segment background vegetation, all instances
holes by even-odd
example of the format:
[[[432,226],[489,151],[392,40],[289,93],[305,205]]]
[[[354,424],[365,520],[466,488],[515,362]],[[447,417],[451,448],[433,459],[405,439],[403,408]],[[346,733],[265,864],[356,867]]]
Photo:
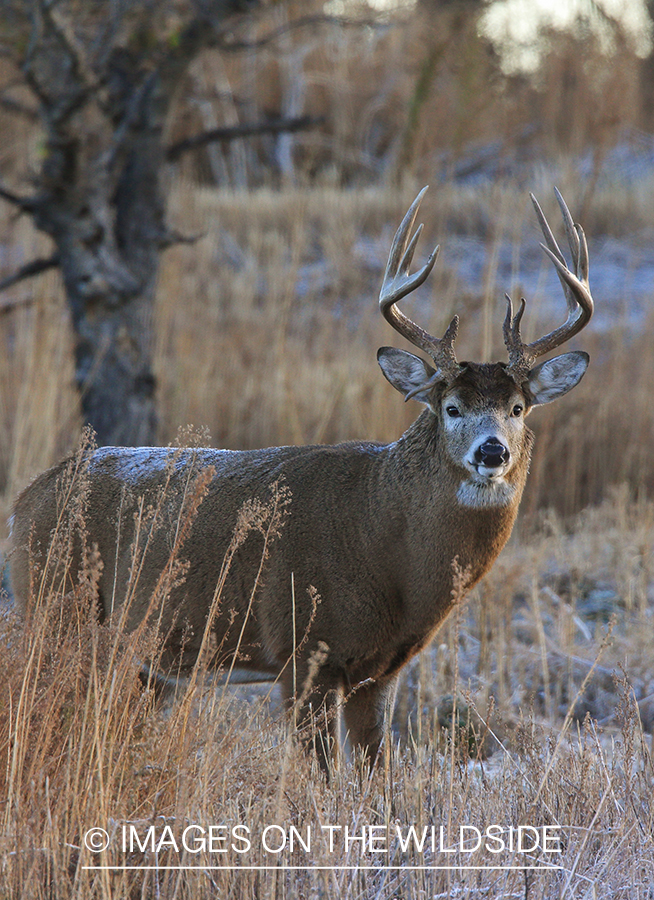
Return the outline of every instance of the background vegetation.
[[[442,255],[429,285],[412,303],[414,316],[438,333],[456,310],[462,317],[459,358],[501,358],[503,291],[518,296],[539,240],[526,192],[536,192],[553,224],[558,221],[550,188],[555,182],[591,238],[591,277],[598,322],[577,341],[593,358],[589,374],[570,397],[531,416],[538,444],[515,536],[488,579],[404,676],[399,692],[390,765],[367,781],[346,761],[328,788],[262,699],[244,703],[236,690],[207,690],[201,672],[163,712],[138,685],[137,671],[152,634],[132,641],[79,615],[62,622],[61,608],[79,609],[53,587],[43,598],[42,618],[21,630],[8,606],[1,623],[0,732],[0,891],[4,896],[149,897],[651,897],[654,872],[652,791],[654,544],[653,288],[630,277],[633,260],[651,246],[654,200],[650,137],[652,98],[650,67],[615,21],[600,33],[587,20],[566,32],[541,34],[539,67],[529,74],[505,75],[498,50],[478,35],[479,5],[422,5],[398,18],[376,17],[364,6],[349,6],[367,25],[317,22],[320,6],[279,4],[249,26],[248,48],[238,55],[206,50],[193,66],[167,120],[171,144],[203,129],[279,114],[320,116],[320,125],[304,133],[209,145],[168,166],[168,224],[198,240],[166,250],[160,269],[154,314],[159,442],[172,442],[180,426],[207,427],[214,445],[236,448],[357,438],[395,440],[415,414],[382,379],[373,357],[378,345],[396,342],[376,310],[376,296],[392,233],[419,186],[433,184],[422,208],[423,250],[439,241]],[[245,822],[259,834],[267,824],[471,824],[482,828],[494,822],[564,825],[565,847],[554,871],[402,871],[382,866],[442,863],[398,848],[360,860],[379,869],[297,872],[210,870],[222,860],[200,854],[203,872],[166,870],[180,859],[165,851],[146,853],[147,869],[111,873],[83,866],[126,860],[85,851],[82,834],[93,825],[108,828]],[[6,291],[0,312],[0,507],[8,516],[14,495],[32,476],[78,445],[81,417],[74,373],[71,326],[59,274],[54,270]],[[0,173],[4,182],[26,183],[39,161],[42,133],[5,104],[0,108]],[[0,206],[0,275],[51,251],[49,240],[9,206]],[[530,332],[546,331],[563,316],[563,299],[544,262],[527,298]],[[351,865],[357,854],[330,856],[323,849],[311,854],[312,865]],[[7,64],[3,99],[22,102]],[[302,860],[251,853],[252,866]],[[510,248],[510,283],[500,282],[497,268]],[[457,264],[447,242],[470,253]],[[617,278],[607,277],[607,259],[619,267]]]

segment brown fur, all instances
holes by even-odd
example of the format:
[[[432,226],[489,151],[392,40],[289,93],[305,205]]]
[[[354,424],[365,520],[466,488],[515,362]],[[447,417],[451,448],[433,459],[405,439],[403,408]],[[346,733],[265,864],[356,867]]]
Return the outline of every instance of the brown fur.
[[[345,693],[344,716],[350,739],[374,760],[381,741],[384,713],[400,668],[429,642],[454,605],[489,569],[510,535],[527,475],[533,436],[523,421],[532,406],[559,398],[579,382],[589,361],[586,354],[573,351],[530,368],[536,358],[561,345],[584,326],[592,314],[586,241],[559,195],[575,270],[569,270],[534,199],[550,256],[565,287],[570,314],[564,326],[526,346],[519,331],[524,304],[514,317],[509,300],[504,329],[510,364],[457,363],[453,346],[459,319],[454,319],[441,340],[434,339],[397,309],[396,302],[422,283],[433,267],[436,251],[413,277],[409,269],[419,231],[410,237],[423,190],[412,204],[393,241],[380,296],[380,309],[393,327],[432,358],[434,366],[406,351],[382,347],[377,357],[385,376],[398,391],[423,403],[427,408],[399,440],[389,445],[361,443],[245,451],[103,448],[91,456],[85,481],[85,523],[88,543],[97,544],[104,566],[99,583],[102,616],[118,616],[127,608],[127,626],[134,628],[145,619],[157,622],[166,647],[165,662],[180,671],[196,663],[207,627],[213,630],[214,663],[247,666],[280,676],[286,698],[299,698],[301,726],[318,713],[320,726],[314,739],[322,766],[329,770],[329,738],[335,738],[337,701]],[[12,575],[17,604],[29,613],[34,563],[42,564],[62,513],[61,485],[68,461],[41,475],[19,496],[14,509]],[[234,551],[223,585],[220,578],[234,533],[244,534],[240,512],[247,500],[269,505],[274,484],[291,493],[280,537],[271,548],[264,541],[266,515]],[[211,478],[188,535],[184,530],[184,503],[192,467],[211,469]],[[147,553],[139,568],[134,563],[136,510],[149,507],[159,510],[159,526],[147,540]],[[183,581],[171,566],[171,553],[183,534],[181,556],[189,562]],[[74,588],[82,556],[79,545],[69,577]]]
[[[97,543],[104,566],[99,586],[103,615],[110,616],[112,603],[121,606],[129,584],[135,508],[140,497],[153,504],[175,452],[179,455],[165,503],[167,527],[158,528],[151,541],[129,613],[129,627],[135,627],[145,615],[158,579],[168,561],[182,493],[190,462],[216,468],[181,555],[190,563],[186,579],[166,598],[161,615],[161,633],[167,636],[167,663],[190,667],[196,658],[223,561],[243,502],[252,497],[268,503],[271,483],[278,482],[290,489],[291,501],[280,539],[272,546],[240,646],[239,665],[281,675],[285,695],[293,697],[293,639],[309,634],[296,658],[297,694],[301,693],[313,652],[326,647],[326,656],[304,708],[305,715],[325,701],[331,709],[340,691],[351,695],[344,709],[351,740],[374,756],[380,743],[384,701],[400,668],[430,640],[453,606],[454,561],[468,573],[468,589],[485,574],[510,535],[528,468],[532,434],[525,428],[508,478],[517,488],[511,505],[476,510],[460,505],[455,494],[464,472],[451,457],[440,418],[427,409],[394,444],[348,443],[335,446],[289,447],[258,451],[99,449],[89,460],[86,523],[89,541]],[[14,510],[12,576],[16,600],[25,613],[30,602],[30,573],[35,562],[43,561],[58,515],[58,488],[67,464],[66,460],[37,478],[18,498]],[[252,533],[236,554],[227,579],[214,629],[224,664],[235,650],[261,557],[263,538]],[[517,390],[499,366],[466,369],[459,387],[471,405],[503,406]],[[321,597],[313,621],[309,587],[314,585]],[[295,596],[295,629],[292,622],[291,577]],[[434,406],[443,390],[434,389]],[[122,508],[118,542],[118,510]],[[328,727],[334,733],[333,716]]]

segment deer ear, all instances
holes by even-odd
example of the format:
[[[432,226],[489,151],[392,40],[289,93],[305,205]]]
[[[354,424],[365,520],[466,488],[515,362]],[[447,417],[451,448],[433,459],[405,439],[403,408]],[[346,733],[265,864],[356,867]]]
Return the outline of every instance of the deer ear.
[[[578,384],[585,372],[589,362],[589,355],[581,351],[574,351],[550,359],[538,365],[530,371],[527,381],[528,386],[532,396],[534,405],[539,405],[550,402],[564,395]]]
[[[431,407],[428,395],[430,390],[439,379],[437,371],[422,359],[407,351],[390,347],[383,347],[378,350],[377,359],[383,373],[392,386],[405,396],[405,400],[413,398]]]

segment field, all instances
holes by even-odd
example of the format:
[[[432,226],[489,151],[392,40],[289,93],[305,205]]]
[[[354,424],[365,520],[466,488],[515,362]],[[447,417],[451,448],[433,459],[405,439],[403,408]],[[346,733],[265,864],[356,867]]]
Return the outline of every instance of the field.
[[[562,230],[551,188],[555,183],[588,233],[596,319],[573,345],[591,353],[591,369],[574,393],[532,414],[536,448],[515,534],[491,572],[403,674],[387,735],[387,760],[369,776],[357,759],[343,758],[330,785],[295,741],[275,687],[216,685],[202,666],[162,704],[138,680],[142,658],[158,654],[157,636],[147,629],[128,637],[119,625],[99,626],[86,612],[95,576],[92,564],[76,598],[63,597],[55,579],[43,584],[39,614],[24,627],[5,598],[0,624],[0,897],[151,898],[511,898],[619,898],[641,900],[654,897],[654,651],[651,636],[654,607],[654,353],[654,289],[650,279],[654,169],[632,180],[610,176],[621,146],[607,124],[582,121],[571,147],[548,148],[518,171],[471,180],[435,176],[420,213],[425,229],[417,256],[441,243],[436,270],[406,310],[433,333],[441,333],[455,311],[461,316],[458,358],[504,359],[501,332],[505,291],[527,298],[526,333],[533,338],[565,318],[564,298],[544,256],[527,191],[535,192],[558,236]],[[378,312],[376,299],[392,233],[427,176],[422,131],[412,144],[416,159],[401,179],[307,180],[300,170],[296,184],[217,187],[198,183],[196,171],[172,172],[167,209],[174,228],[200,237],[163,254],[155,312],[160,444],[192,440],[231,448],[398,437],[419,411],[385,383],[374,358],[378,346],[399,343]],[[14,496],[34,475],[79,445],[80,417],[73,379],[72,336],[60,277],[50,273],[12,289],[0,322],[0,516],[6,522]],[[45,252],[46,240],[2,208],[0,246],[15,265]],[[580,158],[588,145],[603,149],[591,179],[580,178]],[[487,139],[490,124],[459,140]],[[59,566],[68,564],[63,540]]]

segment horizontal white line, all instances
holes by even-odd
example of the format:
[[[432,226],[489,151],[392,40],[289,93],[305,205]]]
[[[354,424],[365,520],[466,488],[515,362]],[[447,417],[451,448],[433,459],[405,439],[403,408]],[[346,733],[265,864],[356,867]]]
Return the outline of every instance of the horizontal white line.
[[[115,865],[88,865],[81,867],[85,870],[111,870],[115,871],[132,870],[141,870],[210,871],[274,871],[287,870],[302,871],[347,870],[351,871],[366,870],[378,871],[383,870],[412,871],[477,870],[491,871],[495,870],[512,871],[522,871],[563,870],[562,866],[551,865],[531,866],[473,865],[413,866],[356,865],[350,866],[322,866],[318,865],[298,866],[289,865],[269,866],[241,865],[236,866],[206,865],[186,866],[176,865]]]

